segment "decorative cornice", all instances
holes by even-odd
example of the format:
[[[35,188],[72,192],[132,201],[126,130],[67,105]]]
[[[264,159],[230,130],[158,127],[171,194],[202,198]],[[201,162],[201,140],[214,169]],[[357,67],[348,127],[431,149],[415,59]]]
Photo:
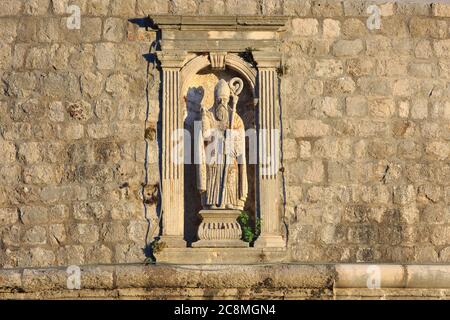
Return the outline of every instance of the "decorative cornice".
[[[166,15],[153,15],[148,17],[151,21],[151,27],[161,31],[160,44],[161,51],[169,51],[183,50],[190,52],[243,52],[250,48],[253,50],[261,50],[278,51],[280,39],[280,36],[285,29],[285,25],[289,17],[283,16],[188,16]]]
[[[162,29],[191,30],[256,30],[254,29],[260,30],[283,31],[286,23],[289,18],[288,16],[193,16],[171,15],[148,15],[153,28]]]

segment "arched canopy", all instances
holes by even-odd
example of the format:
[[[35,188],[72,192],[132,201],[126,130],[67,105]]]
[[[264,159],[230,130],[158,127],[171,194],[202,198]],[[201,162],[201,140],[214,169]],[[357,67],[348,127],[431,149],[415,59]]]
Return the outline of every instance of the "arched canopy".
[[[239,73],[251,86],[254,92],[256,85],[257,72],[251,65],[236,54],[227,54],[225,60],[225,66]],[[182,83],[181,88],[181,92],[186,92],[190,77],[191,77],[207,67],[212,66],[208,55],[199,55],[193,59],[188,62],[181,70],[181,81]]]

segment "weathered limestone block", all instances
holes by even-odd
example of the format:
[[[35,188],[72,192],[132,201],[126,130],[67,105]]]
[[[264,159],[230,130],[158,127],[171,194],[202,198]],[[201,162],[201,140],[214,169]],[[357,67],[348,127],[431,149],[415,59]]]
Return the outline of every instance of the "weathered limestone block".
[[[45,90],[46,94],[51,97],[60,98],[64,97],[70,99],[78,98],[80,94],[79,85],[79,81],[76,75],[72,73],[68,72],[60,73],[55,73],[51,72],[42,79],[42,90]],[[75,63],[79,66],[82,64]],[[77,60],[79,57],[77,55]]]
[[[422,16],[426,16],[430,14],[430,9],[431,7],[429,3],[398,3],[397,6],[397,14],[400,15]]]
[[[95,59],[97,68],[101,70],[109,70],[114,69],[115,65],[116,58],[115,57],[115,44],[111,43],[97,43],[95,47]]]
[[[317,120],[292,120],[291,123],[291,129],[294,136],[298,138],[307,137],[319,137],[327,135],[331,130],[329,126],[321,121]]]
[[[435,3],[433,4],[432,5],[432,13],[434,16],[443,17],[450,17],[450,6],[449,4],[441,3]]]
[[[395,101],[392,99],[387,98],[385,99],[369,99],[368,103],[368,107],[369,113],[371,116],[376,118],[379,117],[384,118],[393,116],[395,112]]]
[[[283,13],[282,3],[284,3],[282,1],[278,0],[264,0],[262,4],[262,14],[267,15],[279,15]]]
[[[326,17],[338,17],[343,15],[343,10],[342,3],[339,1],[320,0],[318,1],[313,1],[311,7],[313,16]]]
[[[428,40],[420,40],[417,44],[417,45],[415,49],[415,56],[418,58],[426,59],[431,57],[433,56],[433,52],[430,41]]]
[[[102,224],[100,232],[100,239],[104,242],[108,243],[111,242],[121,242],[127,239],[126,227],[124,225],[121,221],[115,221],[113,222],[109,222]]]
[[[433,245],[438,246],[446,246],[450,244],[449,242],[450,232],[450,227],[443,225],[437,225],[430,228],[431,229],[430,240]]]
[[[311,79],[306,83],[305,84],[305,90],[308,95],[314,96],[318,96],[322,94],[323,94],[323,83],[321,80]]]
[[[366,51],[367,55],[376,57],[383,56],[390,56],[392,53],[392,40],[388,37],[380,35],[375,35],[377,36],[372,36],[367,38],[366,41]]]
[[[411,88],[409,80],[401,80],[395,81],[393,85],[386,79],[379,77],[362,77],[357,80],[357,85],[360,91],[367,95],[380,96],[388,96],[393,93],[396,95],[403,95],[407,96]]]
[[[29,166],[23,170],[23,181],[28,184],[39,184],[43,185],[47,184],[60,183],[62,178],[63,172],[62,167],[49,164],[41,164],[37,165]]]
[[[24,14],[29,15],[43,15],[47,13],[49,7],[50,1],[51,0],[29,0],[24,3]]]
[[[426,119],[428,116],[428,100],[424,99],[415,99],[412,104],[410,110],[410,116],[412,119],[416,119],[421,120]]]
[[[18,221],[18,215],[17,210],[13,209],[5,208],[1,208],[0,211],[0,226],[6,226],[14,224]]]
[[[307,16],[310,14],[311,10],[311,4],[309,0],[285,0],[283,3],[283,13],[287,15],[295,15],[301,17]]]
[[[122,0],[110,0],[111,4],[110,3],[111,9],[111,14],[114,16],[133,17],[135,13],[136,1],[137,0],[120,1]],[[148,12],[147,15],[149,14]]]
[[[7,18],[4,18],[0,19],[0,40],[5,44],[13,43],[17,35],[17,29],[18,21],[15,19]]]
[[[19,210],[20,221],[24,224],[27,225],[34,225],[45,224],[49,221],[47,208],[43,207],[32,206],[29,206],[21,208]]]
[[[74,245],[67,245],[65,246],[60,246],[58,249],[56,258],[57,262],[58,265],[62,265],[66,266],[73,265],[81,265],[85,263],[85,251],[83,247],[84,246]]]
[[[125,74],[114,74],[108,77],[106,81],[106,92],[110,93],[112,96],[118,98],[118,97],[122,97],[130,93],[131,77]]]
[[[302,161],[286,165],[287,168],[292,174],[286,177],[288,185],[300,185],[303,183],[319,183],[323,181],[325,177],[325,169],[322,161],[315,160],[313,161]]]
[[[431,263],[435,263],[439,262],[439,259],[438,254],[434,247],[431,245],[426,245],[424,246],[417,246],[415,249],[415,260],[418,261],[428,261]]]
[[[48,227],[48,231],[49,243],[54,246],[59,246],[64,243],[66,242],[66,231],[64,225],[60,224],[58,225],[51,225]]]
[[[65,270],[55,270],[57,269],[49,270],[45,270],[33,269],[31,270],[24,270],[22,278],[23,286],[24,290],[29,291],[52,290],[59,290],[67,288],[67,274]]]
[[[342,113],[340,103],[338,99],[333,97],[326,97],[319,99],[313,99],[312,106],[311,115],[315,117],[327,117],[334,118],[341,117]]]
[[[194,14],[198,12],[197,4],[198,3],[193,0],[175,0],[173,3],[173,11],[177,14],[186,14],[186,15],[190,14]],[[218,3],[219,8],[221,4],[220,2],[219,2]]]
[[[59,128],[59,132],[62,137],[67,140],[78,140],[84,137],[84,127],[82,124],[76,123],[67,123],[69,124],[62,125],[57,128]]]
[[[90,15],[99,16],[105,16],[107,15],[109,10],[110,0],[92,0],[87,2],[87,10]]]
[[[39,247],[37,248],[33,248],[29,250],[24,249],[20,251],[20,254],[18,264],[21,265],[26,265],[36,267],[44,267],[54,265],[55,261],[55,257],[54,253],[50,250],[44,249]],[[25,278],[22,279],[25,281]]]
[[[71,237],[72,240],[76,243],[86,244],[91,243],[96,243],[99,239],[99,228],[97,225],[93,224],[77,224],[75,225],[70,227],[69,233]]]
[[[149,223],[145,221],[130,221],[127,228],[128,239],[136,243],[141,243],[146,240],[147,232],[147,231],[149,227]]]
[[[403,17],[394,16],[394,17],[382,17],[381,32],[382,34],[390,37],[407,38],[409,37],[409,29],[407,23],[404,19]]]
[[[83,221],[97,220],[102,220],[107,216],[107,212],[103,203],[99,202],[84,202],[82,203],[78,203],[74,204],[73,211],[73,215],[75,219]]]
[[[103,38],[105,41],[116,42],[120,42],[125,38],[126,30],[126,21],[122,19],[118,18],[106,18],[108,19],[104,22],[103,31]]]
[[[241,15],[245,12],[246,15],[255,15],[259,13],[258,10],[258,2],[255,0],[242,1],[240,0],[227,0],[226,5],[226,13],[232,15]],[[177,0],[178,2],[183,1],[187,1],[185,0]],[[190,1],[192,0],[187,0]]]
[[[54,122],[63,122],[65,119],[65,109],[63,103],[60,101],[53,101],[48,104],[48,110],[47,115],[50,120]]]
[[[119,263],[142,263],[145,259],[142,242],[141,243],[133,244],[119,244],[115,245],[115,260]]]
[[[336,38],[340,36],[341,30],[341,24],[339,21],[331,19],[324,19],[323,24],[323,34],[324,38]]]
[[[434,50],[436,54],[437,57],[442,58],[449,58],[450,56],[450,40],[437,40],[433,42],[434,46]]]
[[[10,142],[0,140],[0,150],[3,150],[0,154],[0,161],[4,164],[9,164],[14,162],[15,161],[16,153],[16,148],[14,144]]]
[[[357,55],[364,49],[363,44],[363,42],[359,39],[355,40],[340,40],[333,45],[333,54],[338,57],[347,56],[353,56]]]
[[[448,31],[446,22],[430,18],[412,17],[409,24],[410,32],[412,37],[418,37],[422,38],[429,37],[436,39],[442,39],[446,37]]]
[[[11,247],[19,247],[21,242],[21,235],[22,229],[20,226],[16,225],[11,225],[8,227],[2,228],[1,234],[2,238],[2,242],[4,246]],[[7,253],[11,250],[7,249]]]
[[[105,267],[83,267],[81,270],[81,288],[86,289],[112,289],[114,286],[114,267],[109,268]]]
[[[342,35],[348,38],[362,38],[367,35],[368,31],[367,27],[362,20],[355,18],[345,19],[342,25]]]
[[[64,205],[55,205],[57,206],[50,207],[48,213],[49,221],[53,223],[58,223],[65,222],[68,218],[69,216],[68,207]]]
[[[355,117],[362,117],[366,116],[368,112],[368,108],[367,99],[363,96],[356,96],[352,97],[347,97],[346,100],[346,112],[348,116]]]
[[[322,59],[316,61],[314,69],[315,75],[319,77],[329,78],[333,78],[342,75],[343,71],[343,65],[341,61],[339,60],[330,59],[322,60]]]
[[[333,80],[328,80],[325,85],[325,94],[332,96],[348,95],[353,93],[356,89],[356,85],[352,78],[350,77],[343,77]]]
[[[22,274],[20,271],[10,270],[1,270],[0,273],[0,291],[3,291],[14,290],[14,288],[17,288],[22,286]]]
[[[374,63],[372,59],[366,57],[366,58],[363,59],[359,58],[351,59],[347,59],[347,64],[346,72],[350,75],[356,77],[357,77],[365,76],[373,74]]]
[[[21,0],[5,0],[2,5],[3,5],[2,11],[0,12],[0,16],[12,16],[17,15],[22,12],[23,5],[23,1]]]
[[[137,15],[142,16],[146,16],[150,14],[164,14],[168,13],[169,9],[169,2],[165,0],[140,0],[138,1],[137,2],[137,7],[136,9]],[[218,6],[220,6],[220,1],[217,2],[219,2]]]
[[[414,141],[406,140],[408,141],[403,141],[398,144],[398,155],[406,159],[419,159],[422,155],[422,150],[423,148],[421,144],[415,143]]]
[[[339,139],[328,137],[327,138],[323,138],[316,141],[314,145],[313,154],[318,157],[330,159],[336,158],[343,159],[349,159],[352,155],[352,146],[349,140],[343,139]]]
[[[416,191],[413,185],[409,185],[407,186],[398,186],[394,187],[394,203],[402,205],[410,204],[416,200]]]
[[[91,18],[85,17],[87,18],[83,18],[83,20],[81,24],[81,36],[82,42],[96,42],[101,40],[102,21],[101,18]],[[105,38],[109,37],[110,36],[109,32],[107,36],[105,33]],[[108,24],[108,27],[111,27],[111,24]]]
[[[433,158],[441,161],[447,159],[450,155],[450,142],[446,141],[447,142],[439,141],[434,141],[432,142],[427,144],[426,147],[426,153]]]
[[[304,19],[300,18],[296,18],[292,20],[292,27],[293,35],[306,37],[311,36],[318,34],[319,22],[315,19],[310,19],[312,18]]]
[[[435,65],[431,64],[423,63],[420,63],[416,64],[411,64],[409,67],[409,74],[412,76],[419,78],[431,78],[435,72],[436,68]]]
[[[445,247],[447,248],[442,249],[439,254],[440,260],[440,262],[446,263],[450,262],[450,247]]]
[[[23,240],[25,244],[36,245],[42,245],[47,243],[47,233],[45,228],[40,226],[36,226],[31,228],[24,233]]]

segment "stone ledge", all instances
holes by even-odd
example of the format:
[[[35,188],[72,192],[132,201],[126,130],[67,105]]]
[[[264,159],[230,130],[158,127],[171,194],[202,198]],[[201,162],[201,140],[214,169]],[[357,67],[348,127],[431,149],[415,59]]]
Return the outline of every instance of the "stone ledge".
[[[90,266],[81,267],[81,290],[68,290],[66,268],[29,269],[0,269],[0,299],[90,299],[94,298],[107,299],[282,299],[388,299],[412,298],[450,299],[450,265],[377,265],[381,279],[381,289],[367,289],[367,282],[372,265],[352,264],[311,264],[282,263],[278,264],[232,265],[178,265],[160,264],[147,266],[141,265],[124,265]]]
[[[185,264],[237,264],[239,265],[252,263],[250,264],[271,263],[278,263],[287,262],[288,258],[286,248],[167,248],[155,255],[158,263]]]

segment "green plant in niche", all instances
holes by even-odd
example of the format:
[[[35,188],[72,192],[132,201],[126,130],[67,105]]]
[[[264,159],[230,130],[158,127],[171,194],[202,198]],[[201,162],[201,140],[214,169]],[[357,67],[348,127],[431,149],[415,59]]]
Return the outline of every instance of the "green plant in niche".
[[[167,246],[166,243],[158,240],[155,240],[151,245],[153,254],[157,254],[162,252]]]
[[[156,263],[156,259],[155,255],[162,252],[167,246],[165,242],[161,242],[160,240],[154,240],[149,246],[150,250],[149,257],[146,258],[144,262],[145,265],[154,264]]]
[[[238,221],[241,226],[242,230],[242,239],[247,242],[252,243],[253,243],[260,234],[261,230],[261,219],[257,218],[255,222],[251,217],[248,212],[244,211],[243,211],[240,216],[239,215]]]

